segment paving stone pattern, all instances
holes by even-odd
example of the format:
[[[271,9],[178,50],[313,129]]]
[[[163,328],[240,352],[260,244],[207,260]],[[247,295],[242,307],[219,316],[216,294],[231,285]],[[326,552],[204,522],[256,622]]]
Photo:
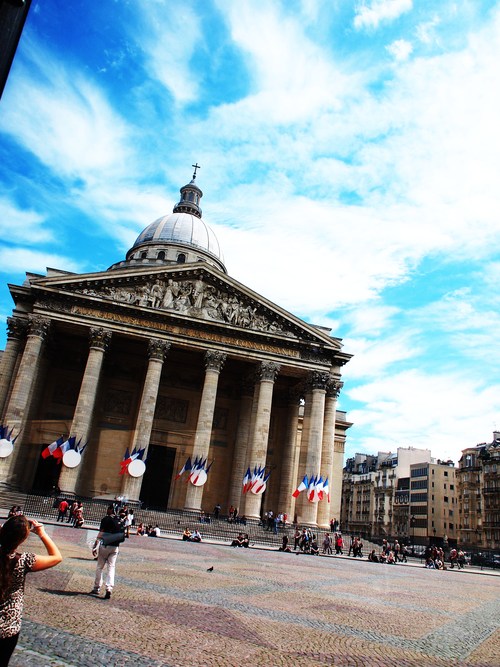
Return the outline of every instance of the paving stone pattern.
[[[55,525],[47,527],[66,557],[59,567],[27,577],[26,606],[20,641],[11,661],[11,667],[172,667],[303,666],[332,665],[339,667],[500,667],[500,578],[463,571],[433,571],[417,566],[371,564],[365,560],[290,554],[254,549],[235,549],[218,544],[192,544],[179,540],[132,537],[119,549],[116,586],[110,601],[90,596],[95,568],[88,544],[96,532]],[[31,537],[26,549],[41,552],[35,537]]]

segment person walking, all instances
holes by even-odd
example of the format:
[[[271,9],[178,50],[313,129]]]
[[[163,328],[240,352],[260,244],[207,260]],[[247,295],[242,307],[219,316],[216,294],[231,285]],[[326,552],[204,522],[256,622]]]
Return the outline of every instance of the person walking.
[[[62,499],[58,506],[58,515],[56,521],[56,523],[60,521],[64,523],[64,518],[65,520],[69,507],[69,505],[66,499]]]
[[[30,522],[23,514],[9,518],[0,530],[0,667],[7,667],[18,640],[21,627],[24,599],[24,589],[25,577],[28,572],[38,572],[55,566],[62,561],[62,556],[57,546],[47,534],[43,525],[34,520]],[[31,529],[40,539],[45,547],[48,555],[40,555],[27,552],[20,553],[16,550],[29,536]]]
[[[94,585],[90,595],[98,595],[103,583],[103,569],[107,567],[105,586],[106,591],[103,599],[110,599],[114,587],[116,563],[119,551],[119,545],[125,540],[122,522],[115,513],[113,505],[110,505],[107,510],[107,514],[101,521],[99,531],[94,544],[94,549],[97,549],[97,561]]]

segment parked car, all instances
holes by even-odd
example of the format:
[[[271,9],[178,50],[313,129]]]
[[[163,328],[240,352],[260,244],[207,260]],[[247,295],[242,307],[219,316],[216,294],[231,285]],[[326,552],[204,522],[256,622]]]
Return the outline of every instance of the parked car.
[[[500,554],[489,553],[476,553],[471,556],[471,564],[477,566],[495,568],[500,568]]]

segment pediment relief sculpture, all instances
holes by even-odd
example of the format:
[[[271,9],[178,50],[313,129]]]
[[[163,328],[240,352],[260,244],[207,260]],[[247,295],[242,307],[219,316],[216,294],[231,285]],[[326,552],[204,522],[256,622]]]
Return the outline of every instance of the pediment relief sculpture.
[[[252,330],[295,337],[291,331],[287,331],[283,323],[279,321],[272,311],[244,297],[210,284],[200,278],[188,280],[157,279],[153,282],[133,286],[107,285],[78,288],[73,291],[78,293],[132,305],[177,313],[195,318],[224,323]]]

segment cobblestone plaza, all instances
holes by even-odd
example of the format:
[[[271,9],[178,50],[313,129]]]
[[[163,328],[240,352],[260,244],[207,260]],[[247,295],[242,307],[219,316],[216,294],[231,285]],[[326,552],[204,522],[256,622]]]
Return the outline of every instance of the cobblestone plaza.
[[[500,577],[471,571],[432,571],[416,565],[380,565],[350,558],[300,556],[258,549],[235,549],[219,544],[192,544],[180,540],[131,537],[119,551],[116,586],[110,601],[90,596],[95,568],[88,544],[95,536],[95,530],[76,530],[63,525],[46,527],[60,546],[65,559],[58,568],[28,576],[24,620],[20,641],[12,659],[11,667],[171,666],[232,666],[317,665],[397,667],[464,666],[491,667],[500,665]],[[31,537],[25,548],[40,551],[40,545]]]

